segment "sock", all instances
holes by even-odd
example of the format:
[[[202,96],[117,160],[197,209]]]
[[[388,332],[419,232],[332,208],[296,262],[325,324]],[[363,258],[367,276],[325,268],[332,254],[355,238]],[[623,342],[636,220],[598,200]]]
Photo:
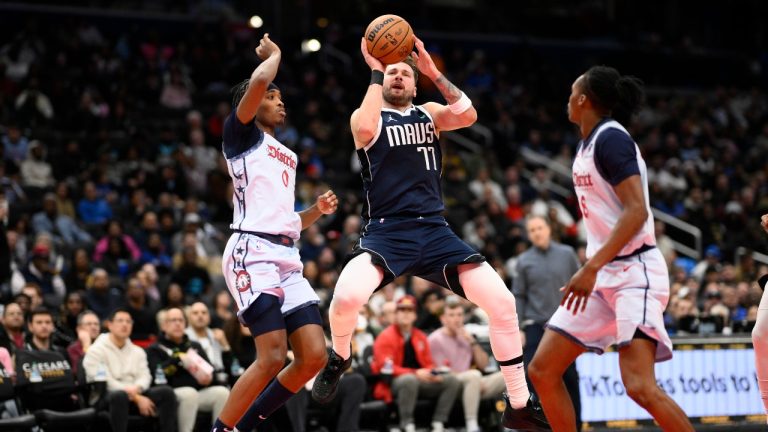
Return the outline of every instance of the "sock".
[[[237,430],[244,431],[251,431],[295,394],[286,388],[275,378],[264,390],[252,404],[236,425]]]
[[[526,382],[522,359],[522,347],[514,296],[507,288],[503,281],[488,263],[484,263],[472,269],[461,271],[458,276],[460,284],[464,288],[467,298],[485,311],[489,318],[489,336],[494,357],[498,360],[506,386],[511,408],[519,409],[526,406],[530,394]]]
[[[467,419],[466,422],[466,428],[467,432],[476,432],[480,431],[480,428],[478,423],[476,419]]]
[[[525,374],[522,355],[514,359],[499,362],[500,367],[507,389],[507,393],[511,407],[517,409],[525,407],[530,396],[530,393],[525,378]]]
[[[756,322],[752,335],[756,366],[756,373],[758,381],[758,385],[768,422],[768,289],[763,294],[758,310]]]
[[[211,432],[229,432],[233,431],[232,427],[225,424],[218,418],[215,421],[211,430]]]

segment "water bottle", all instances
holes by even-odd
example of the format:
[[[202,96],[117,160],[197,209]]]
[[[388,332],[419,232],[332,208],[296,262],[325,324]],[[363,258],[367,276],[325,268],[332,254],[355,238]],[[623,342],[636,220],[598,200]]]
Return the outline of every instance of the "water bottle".
[[[32,383],[37,383],[42,382],[43,379],[41,374],[37,363],[33,363],[31,369],[29,380]]]
[[[104,363],[100,363],[99,365],[96,373],[94,379],[95,382],[106,382],[107,380],[107,375],[106,366]]]
[[[387,384],[391,384],[393,371],[394,369],[394,364],[393,360],[389,357],[387,357],[380,371],[381,376],[383,381]]]
[[[240,364],[237,358],[236,357],[232,359],[231,370],[231,375],[234,377],[238,377],[243,374],[244,370],[244,369]]]
[[[155,373],[154,380],[154,384],[157,385],[163,385],[167,384],[167,379],[165,374],[160,364],[158,364]]]

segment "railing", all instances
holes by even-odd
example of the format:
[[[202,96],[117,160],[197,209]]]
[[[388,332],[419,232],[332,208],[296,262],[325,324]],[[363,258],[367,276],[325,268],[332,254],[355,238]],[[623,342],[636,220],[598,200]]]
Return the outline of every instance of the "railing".
[[[752,257],[754,260],[763,264],[768,264],[768,255],[758,252],[752,251]],[[747,253],[748,249],[744,247],[738,247],[735,252],[734,257],[734,263],[738,263],[743,255]]]

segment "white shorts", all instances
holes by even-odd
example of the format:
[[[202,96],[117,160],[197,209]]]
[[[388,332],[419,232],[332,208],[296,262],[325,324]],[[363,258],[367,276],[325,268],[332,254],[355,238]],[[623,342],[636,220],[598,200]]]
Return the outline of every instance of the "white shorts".
[[[669,277],[666,263],[658,247],[639,254],[625,259],[610,262],[598,272],[594,291],[591,294],[585,310],[574,315],[563,306],[559,307],[549,321],[547,327],[567,337],[586,349],[600,354],[613,344],[619,347],[629,344],[638,329],[657,342],[656,362],[668,360],[672,358],[672,344],[665,329],[663,316],[669,297]]]
[[[317,304],[321,301],[308,281],[303,276],[303,266],[297,248],[279,245],[252,234],[244,233],[233,233],[228,241],[223,254],[222,269],[228,289],[238,307],[238,316],[262,294],[269,294],[278,297],[281,303],[281,311],[284,316],[311,304]]]

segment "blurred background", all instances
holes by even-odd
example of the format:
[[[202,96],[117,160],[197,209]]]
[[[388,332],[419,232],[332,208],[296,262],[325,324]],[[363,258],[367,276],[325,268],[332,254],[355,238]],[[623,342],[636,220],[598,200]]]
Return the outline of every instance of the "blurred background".
[[[151,313],[169,305],[186,305],[200,299],[209,307],[214,326],[223,328],[232,315],[219,265],[232,211],[231,186],[220,148],[223,122],[231,110],[231,86],[248,77],[259,62],[253,51],[266,31],[284,52],[277,78],[289,118],[276,137],[299,155],[295,210],[306,208],[330,186],[340,197],[340,210],[303,232],[300,248],[307,277],[328,304],[345,255],[358,238],[361,180],[347,120],[366,90],[370,73],[359,52],[360,36],[373,17],[390,13],[406,18],[446,76],[469,96],[480,114],[476,126],[443,135],[445,215],[456,232],[485,255],[511,288],[516,276],[516,257],[530,246],[524,225],[526,215],[541,214],[551,218],[553,239],[573,247],[583,261],[585,238],[572,188],[570,165],[579,136],[564,112],[572,81],[592,65],[605,64],[645,81],[647,102],[628,126],[647,163],[658,245],[669,263],[672,288],[666,323],[677,344],[697,353],[680,366],[703,390],[688,390],[682,371],[670,371],[680,397],[716,398],[726,395],[703,389],[708,376],[733,365],[734,384],[725,390],[744,396],[743,402],[693,415],[700,422],[730,430],[764,424],[749,343],[761,291],[754,280],[768,270],[768,238],[759,225],[760,214],[768,213],[768,3],[756,0],[729,2],[562,0],[493,2],[489,0],[339,1],[136,0],[0,2],[0,181],[7,245],[0,248],[0,301],[25,303],[22,294],[55,311],[62,338],[79,310],[68,310],[64,298],[81,295],[84,307],[108,309],[92,291],[108,290],[118,303],[130,304],[128,281],[139,278]],[[415,278],[401,278],[376,295],[362,317],[360,344],[385,326],[381,305],[409,292],[422,301],[421,320],[427,324],[449,293]],[[630,399],[591,394],[583,399],[586,428],[641,427],[652,424],[645,416],[620,410]],[[422,78],[416,103],[443,99],[430,82]],[[583,396],[589,379],[600,379],[601,369],[589,359],[581,367]],[[307,430],[334,427],[310,409]],[[151,325],[134,339],[151,343],[161,330]],[[96,282],[96,268],[108,271],[107,288]],[[468,317],[481,327],[484,319],[467,304]],[[715,359],[726,351],[734,356],[727,366]],[[202,269],[202,275],[190,278],[190,268]],[[735,384],[745,376],[748,389]]]

